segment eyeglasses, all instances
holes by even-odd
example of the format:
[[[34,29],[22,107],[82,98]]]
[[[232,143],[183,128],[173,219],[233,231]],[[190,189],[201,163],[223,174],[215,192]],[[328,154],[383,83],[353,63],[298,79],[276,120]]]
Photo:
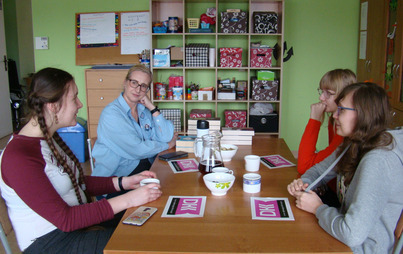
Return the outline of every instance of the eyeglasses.
[[[129,83],[129,86],[134,89],[135,89],[139,86],[140,86],[140,90],[144,92],[147,92],[150,88],[150,86],[144,83],[142,84],[138,84],[140,83],[136,80],[132,79],[128,79]]]
[[[329,99],[330,97],[335,95],[335,93],[328,92],[330,91],[328,90],[323,90],[319,88],[317,90],[320,97],[322,94],[324,95],[326,99]]]
[[[343,110],[347,110],[356,111],[356,109],[347,107],[338,106],[337,109],[337,115],[339,115],[343,112],[345,111]]]

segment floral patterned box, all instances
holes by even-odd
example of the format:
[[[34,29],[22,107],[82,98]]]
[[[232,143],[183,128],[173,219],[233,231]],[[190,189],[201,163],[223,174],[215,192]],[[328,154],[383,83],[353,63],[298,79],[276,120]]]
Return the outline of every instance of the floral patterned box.
[[[272,58],[271,60],[272,52],[272,48],[264,47],[266,48],[251,48],[250,51],[250,63],[251,67],[264,68],[268,68],[272,67]]]
[[[223,67],[242,67],[242,48],[220,48],[220,66]]]
[[[278,98],[278,94],[279,84],[278,80],[273,81],[265,80],[257,80],[256,78],[252,78],[252,79],[251,100],[260,101],[276,101]]]
[[[225,127],[242,128],[246,127],[246,123],[247,111],[245,110],[226,110],[224,111],[225,117]]]

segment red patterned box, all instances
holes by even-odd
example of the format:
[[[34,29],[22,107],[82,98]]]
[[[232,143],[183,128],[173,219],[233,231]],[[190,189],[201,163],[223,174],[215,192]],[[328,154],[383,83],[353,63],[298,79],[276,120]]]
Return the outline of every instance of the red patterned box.
[[[225,127],[229,127],[240,128],[246,127],[246,121],[247,111],[245,110],[226,110],[224,111],[225,117]]]
[[[264,68],[272,67],[272,63],[271,59],[272,53],[272,48],[251,48],[250,51],[251,51],[250,54],[251,59],[250,63],[251,67]]]
[[[220,48],[220,66],[223,67],[242,67],[242,48]]]
[[[190,118],[211,118],[212,116],[212,110],[208,109],[192,109],[190,113]]]

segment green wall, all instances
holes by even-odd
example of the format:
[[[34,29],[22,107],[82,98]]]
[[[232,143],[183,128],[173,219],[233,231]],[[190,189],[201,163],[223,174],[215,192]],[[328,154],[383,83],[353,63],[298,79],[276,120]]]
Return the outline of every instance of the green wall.
[[[281,88],[283,93],[282,110],[281,137],[285,139],[291,150],[297,150],[300,139],[309,117],[310,104],[318,101],[318,96],[316,90],[319,81],[323,74],[329,70],[336,68],[349,68],[355,71],[356,67],[358,36],[359,1],[349,0],[286,0],[285,7],[285,38],[289,48],[293,47],[294,55],[288,62],[284,63],[284,81]],[[148,0],[121,0],[117,1],[103,0],[65,0],[61,1],[47,0],[33,0],[32,4],[34,36],[49,36],[49,50],[35,50],[35,70],[50,66],[64,69],[75,76],[79,91],[79,97],[85,105],[79,112],[79,116],[86,118],[86,112],[84,70],[87,66],[75,66],[75,34],[74,21],[75,13],[84,12],[125,11],[146,10],[150,7]],[[326,131],[323,129],[319,142],[319,149],[324,147],[327,143]]]

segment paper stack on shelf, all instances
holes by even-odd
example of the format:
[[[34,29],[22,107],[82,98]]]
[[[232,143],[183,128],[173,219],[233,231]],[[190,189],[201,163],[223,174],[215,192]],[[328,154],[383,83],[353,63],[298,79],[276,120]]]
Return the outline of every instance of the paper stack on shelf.
[[[221,133],[222,131],[223,136],[221,139],[221,144],[246,145],[252,145],[252,138],[255,134],[254,129],[252,128],[237,128],[223,127]]]
[[[196,136],[189,136],[179,135],[176,142],[176,151],[183,151],[191,153],[194,153],[194,142],[196,138]]]
[[[188,119],[188,135],[197,135],[197,120],[207,120],[209,123],[209,132],[220,131],[220,128],[221,122],[220,118],[190,118],[192,119]]]

